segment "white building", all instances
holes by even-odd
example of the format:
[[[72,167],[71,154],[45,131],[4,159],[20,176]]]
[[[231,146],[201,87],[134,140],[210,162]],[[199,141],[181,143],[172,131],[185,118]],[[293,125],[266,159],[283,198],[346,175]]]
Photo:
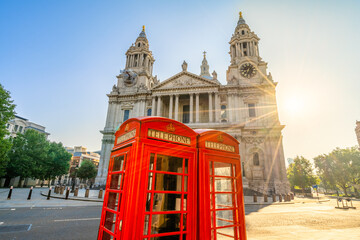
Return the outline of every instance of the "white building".
[[[50,134],[45,131],[45,127],[41,125],[31,122],[28,119],[18,116],[15,115],[14,119],[10,120],[8,124],[7,125],[7,130],[8,130],[10,134],[7,136],[12,137],[16,137],[17,134],[20,133],[24,134],[27,129],[32,129],[46,135],[46,137]]]
[[[105,127],[101,132],[103,134],[101,156],[98,174],[96,180],[96,185],[104,185],[106,180],[110,153],[114,143],[114,134],[119,125],[129,118],[141,116],[161,116],[177,120],[186,124],[193,129],[204,128],[210,128],[227,132],[239,141],[244,186],[262,192],[269,192],[286,193],[290,191],[289,185],[286,175],[285,163],[282,140],[282,130],[285,126],[280,124],[277,110],[276,93],[275,89],[277,84],[272,78],[271,74],[267,72],[267,63],[262,60],[259,53],[259,38],[249,27],[245,22],[240,13],[239,19],[229,43],[230,64],[226,72],[226,84],[224,85],[219,82],[215,71],[210,75],[205,51],[199,75],[187,71],[187,63],[183,61],[182,70],[166,80],[161,82],[153,74],[154,57],[149,49],[149,44],[144,28],[134,43],[126,53],[126,63],[125,68],[117,77],[117,81],[109,95],[109,104]]]

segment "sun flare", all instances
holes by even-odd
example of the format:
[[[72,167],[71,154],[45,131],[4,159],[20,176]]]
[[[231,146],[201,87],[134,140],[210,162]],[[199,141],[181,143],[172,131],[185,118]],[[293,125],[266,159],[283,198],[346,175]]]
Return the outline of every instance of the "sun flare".
[[[302,114],[304,111],[304,100],[301,98],[293,96],[287,99],[285,104],[286,110],[287,111],[291,114],[294,115]]]

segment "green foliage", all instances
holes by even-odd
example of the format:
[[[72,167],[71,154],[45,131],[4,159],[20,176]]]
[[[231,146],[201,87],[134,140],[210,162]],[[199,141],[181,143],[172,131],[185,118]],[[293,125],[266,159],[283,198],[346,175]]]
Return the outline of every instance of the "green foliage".
[[[56,177],[67,173],[69,168],[69,163],[71,158],[71,154],[67,152],[61,143],[50,142],[47,140],[45,135],[29,128],[24,134],[17,134],[17,137],[11,139],[13,145],[9,154],[10,161],[7,167],[7,174],[6,176],[11,178],[18,176],[22,179],[30,177],[31,178],[35,178],[43,180],[48,179],[50,180]]]
[[[57,176],[59,176],[67,173],[69,169],[70,165],[70,162],[72,155],[66,151],[62,144],[63,143],[59,143],[51,142],[49,145],[49,149],[46,163],[47,163],[43,170],[47,179],[53,179]]]
[[[88,160],[84,160],[81,164],[80,167],[77,172],[77,176],[82,179],[90,179],[95,177],[97,173],[96,167],[92,161]]]
[[[292,187],[298,187],[302,189],[304,192],[304,189],[313,185],[317,183],[317,178],[315,174],[313,173],[313,169],[311,164],[310,161],[301,156],[297,156],[294,160],[294,162],[290,164],[287,170],[287,175],[290,183]]]
[[[4,89],[2,85],[0,83],[0,177],[5,175],[5,169],[9,159],[7,154],[8,152],[11,148],[11,142],[9,139],[5,139],[5,137],[8,133],[7,129],[6,128],[7,123],[14,117],[15,111],[14,113],[15,106],[12,101],[10,96],[10,92]]]
[[[339,186],[344,192],[347,196],[347,190],[353,186],[357,196],[358,194],[358,190],[357,188],[360,183],[360,152],[357,147],[343,149],[337,148],[330,153],[318,156],[314,159],[315,165],[319,174],[320,178],[324,184],[324,186],[333,189],[337,189]]]
[[[22,178],[31,177],[33,176],[33,171],[35,166],[34,162],[27,153],[29,145],[27,144],[27,140],[24,134],[18,134],[16,138],[11,138],[12,146],[11,150],[10,150],[8,155],[9,155],[10,160],[7,166],[6,172],[7,172],[6,176],[10,178],[16,177],[19,176]]]

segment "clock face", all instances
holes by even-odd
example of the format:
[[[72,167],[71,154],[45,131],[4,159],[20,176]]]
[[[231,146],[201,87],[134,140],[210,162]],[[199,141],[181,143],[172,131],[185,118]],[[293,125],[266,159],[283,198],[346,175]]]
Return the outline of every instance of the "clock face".
[[[242,65],[240,69],[240,72],[242,76],[250,79],[251,77],[255,76],[256,72],[256,68],[251,64],[250,63],[246,63]]]

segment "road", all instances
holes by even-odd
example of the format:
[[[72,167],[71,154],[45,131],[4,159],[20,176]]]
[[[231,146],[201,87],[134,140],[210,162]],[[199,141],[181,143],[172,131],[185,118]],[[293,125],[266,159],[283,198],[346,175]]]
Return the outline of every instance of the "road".
[[[101,206],[79,206],[77,207],[50,207],[43,208],[39,207],[33,208],[20,208],[0,209],[0,226],[17,225],[27,225],[22,228],[12,229],[15,232],[1,233],[0,231],[0,239],[5,240],[15,239],[20,240],[63,239],[85,239],[89,240],[96,239],[97,235],[101,212]]]

